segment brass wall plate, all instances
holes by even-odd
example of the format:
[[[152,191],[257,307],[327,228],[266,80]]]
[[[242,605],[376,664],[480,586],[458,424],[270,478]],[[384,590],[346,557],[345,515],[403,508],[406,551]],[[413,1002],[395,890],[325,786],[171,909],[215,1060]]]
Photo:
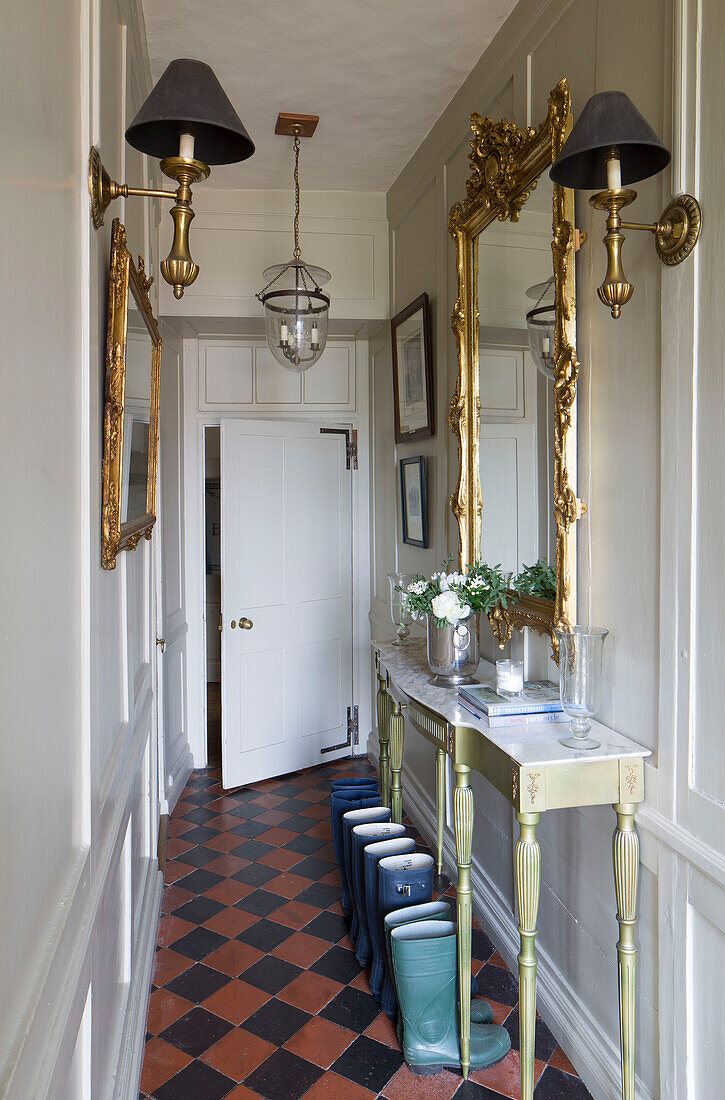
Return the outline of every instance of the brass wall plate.
[[[111,201],[110,184],[110,178],[103,166],[98,149],[92,145],[89,157],[88,176],[88,184],[91,203],[91,212],[94,228],[99,229],[104,223],[104,213]]]
[[[700,205],[694,197],[688,194],[682,194],[673,199],[664,210],[659,220],[660,223],[668,223],[672,227],[670,232],[665,234],[658,231],[655,235],[655,246],[660,259],[666,266],[675,266],[687,258],[694,248],[699,238],[701,228],[702,214]]]
[[[319,120],[319,115],[310,115],[298,113],[287,113],[281,112],[278,116],[274,132],[278,135],[287,136],[313,137]]]

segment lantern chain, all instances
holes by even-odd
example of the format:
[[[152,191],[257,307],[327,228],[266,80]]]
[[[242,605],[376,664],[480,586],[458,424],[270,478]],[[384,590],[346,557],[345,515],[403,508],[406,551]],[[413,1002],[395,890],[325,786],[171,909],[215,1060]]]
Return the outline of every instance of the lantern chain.
[[[294,137],[295,169],[294,167],[295,196],[294,235],[294,258],[299,260],[301,256],[301,252],[299,244],[299,225],[300,203],[299,165],[300,143],[300,135],[296,133]]]

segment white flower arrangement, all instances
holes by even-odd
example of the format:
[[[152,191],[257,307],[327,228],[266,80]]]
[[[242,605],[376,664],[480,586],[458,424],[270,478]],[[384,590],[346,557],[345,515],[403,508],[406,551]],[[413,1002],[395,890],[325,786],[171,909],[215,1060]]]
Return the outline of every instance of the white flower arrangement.
[[[456,571],[448,573],[444,568],[433,574],[429,581],[421,576],[416,577],[404,591],[402,603],[413,619],[418,620],[429,615],[437,626],[441,628],[458,623],[473,614],[486,613],[498,603],[506,607],[506,584],[498,566],[491,567],[482,562],[466,568],[464,572]]]

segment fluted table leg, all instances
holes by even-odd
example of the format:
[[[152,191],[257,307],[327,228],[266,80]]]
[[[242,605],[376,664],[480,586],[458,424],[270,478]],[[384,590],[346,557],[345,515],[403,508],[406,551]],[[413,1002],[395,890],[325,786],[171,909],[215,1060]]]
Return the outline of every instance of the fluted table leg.
[[[519,917],[520,951],[518,958],[519,979],[520,1059],[521,1100],[532,1100],[534,1085],[534,1056],[535,1040],[537,960],[535,946],[536,941],[541,872],[541,853],[536,837],[536,829],[541,814],[516,812],[516,817],[521,829],[515,851],[515,876]]]
[[[390,722],[391,785],[390,792],[391,820],[395,823],[402,824],[402,780],[401,776],[403,755],[405,722],[401,705],[397,700],[393,700]]]
[[[386,678],[381,673],[378,659],[376,654],[376,668],[378,681],[377,704],[377,718],[378,724],[380,787],[383,803],[386,807],[390,807],[390,763],[389,748],[390,730],[389,726],[390,716],[390,698],[386,690]]]
[[[613,856],[619,939],[617,945],[620,1024],[620,1044],[623,1100],[635,1100],[635,1016],[637,951],[635,941],[636,909],[639,866],[639,841],[634,818],[636,805],[617,803],[612,806],[617,816],[617,825],[613,838]]]
[[[436,871],[439,880],[442,875],[443,865],[443,849],[445,814],[445,778],[446,754],[443,749],[437,749],[436,754]]]
[[[470,1067],[470,1011],[472,911],[471,880],[470,876],[474,811],[473,793],[470,784],[470,766],[455,763],[456,785],[454,796],[454,826],[456,846],[457,872],[458,966],[460,1009],[460,1036],[461,1066],[463,1077],[467,1079]]]

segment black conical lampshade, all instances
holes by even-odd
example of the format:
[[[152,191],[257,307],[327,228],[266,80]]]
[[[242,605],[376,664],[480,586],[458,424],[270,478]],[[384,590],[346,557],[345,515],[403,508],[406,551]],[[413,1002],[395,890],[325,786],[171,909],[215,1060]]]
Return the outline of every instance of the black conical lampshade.
[[[126,132],[126,139],[134,148],[157,159],[179,156],[179,135],[185,131],[195,136],[194,158],[209,165],[232,163],[247,159],[255,152],[255,146],[210,66],[200,61],[191,59],[178,59],[171,62],[151,92]]]
[[[619,152],[621,171],[621,182],[623,187],[657,174],[667,166],[671,154],[626,94],[620,91],[608,91],[596,94],[588,100],[550,171],[550,178],[557,184],[576,189],[603,189],[607,187],[606,153],[610,147],[616,146]]]

